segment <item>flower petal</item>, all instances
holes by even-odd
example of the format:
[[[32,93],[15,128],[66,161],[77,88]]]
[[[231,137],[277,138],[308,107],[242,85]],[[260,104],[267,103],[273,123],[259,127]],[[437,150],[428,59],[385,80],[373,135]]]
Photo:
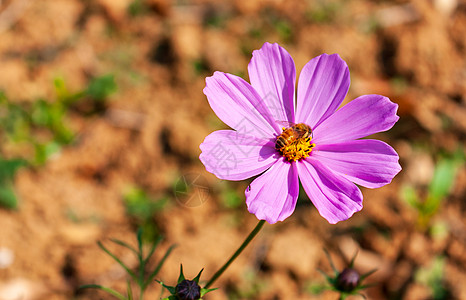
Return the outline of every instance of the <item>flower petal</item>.
[[[326,53],[314,58],[306,64],[302,70],[298,81],[297,100],[297,110],[296,123],[303,122],[309,125],[313,129],[335,112],[345,97],[348,91],[350,83],[350,76],[348,67],[345,61],[340,58],[338,54],[327,55]]]
[[[280,158],[279,154],[274,147],[274,142],[251,137],[242,134],[232,130],[219,130],[208,135],[200,146],[202,152],[199,157],[201,161],[205,166],[207,171],[212,173],[221,179],[232,180],[242,180],[259,174],[267,169]]]
[[[249,76],[252,87],[257,91],[276,120],[281,121],[294,122],[294,101],[296,73],[294,61],[288,52],[277,44],[264,43],[261,49],[253,51],[253,56],[249,64],[248,69]]]
[[[215,72],[213,76],[206,78],[206,86],[203,90],[208,99],[210,106],[219,118],[227,125],[243,134],[263,138],[268,138],[272,137],[274,133],[280,133],[280,128],[276,123],[270,112],[252,86],[240,77],[220,72]]]
[[[401,169],[399,162],[398,164],[399,157],[395,150],[387,144],[378,140],[355,140],[337,144],[325,145],[316,146],[312,152],[313,157],[334,172],[359,185],[370,188],[376,188],[388,184]]]
[[[278,221],[282,221],[291,215],[295,208],[299,192],[299,186],[298,175],[295,163],[290,163],[283,160],[278,160],[272,167],[263,174],[254,180],[246,190],[246,202],[249,212],[254,213],[259,220],[265,220],[272,225]]]
[[[398,105],[392,102],[386,97],[379,95],[365,95],[357,98],[350,102],[340,109],[314,129],[314,137],[313,142],[317,144],[332,144],[361,138],[379,132],[385,131],[389,129],[396,123],[399,118],[396,114]]]
[[[345,178],[335,174],[320,162],[312,157],[299,161],[297,165],[299,176],[304,189],[321,216],[325,218],[329,223],[334,224],[340,221],[348,219],[356,212],[362,209],[362,193],[356,185]]]

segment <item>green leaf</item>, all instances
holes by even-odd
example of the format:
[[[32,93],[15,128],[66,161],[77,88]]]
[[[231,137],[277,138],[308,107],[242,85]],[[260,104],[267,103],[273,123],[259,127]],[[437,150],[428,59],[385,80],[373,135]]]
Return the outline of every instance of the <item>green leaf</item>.
[[[117,86],[115,82],[114,77],[111,73],[107,75],[101,76],[93,79],[89,84],[87,91],[88,96],[96,100],[105,100],[109,96],[117,91]]]
[[[1,108],[6,111],[0,118],[0,122],[2,127],[5,131],[8,137],[14,141],[22,141],[30,139],[30,134],[31,126],[29,120],[29,115],[20,105],[6,102],[1,104],[5,107]]]
[[[0,206],[2,206],[9,209],[16,209],[18,206],[18,201],[15,193],[13,189],[13,187],[8,184],[4,183],[0,185]]]
[[[330,289],[331,288],[327,285],[323,283],[311,283],[306,287],[306,291],[311,294],[314,295],[319,295],[323,293],[325,291]]]
[[[201,291],[200,296],[202,297],[206,294],[210,292],[219,289],[217,288],[213,288],[209,289],[201,288]]]
[[[136,254],[137,255],[138,255],[138,251],[132,247],[128,244],[122,241],[117,239],[112,239],[111,237],[110,241],[114,243],[124,247],[130,250]]]
[[[317,269],[317,271],[321,273],[326,279],[329,284],[332,285],[334,284],[334,281],[335,279],[327,274],[322,270],[321,269]]]
[[[162,240],[163,238],[160,236],[159,236],[152,242],[152,246],[148,254],[144,260],[144,264],[147,264],[148,260],[150,259],[154,252],[156,248]]]
[[[224,205],[228,208],[236,208],[243,204],[243,200],[242,197],[240,197],[236,191],[230,188],[226,188],[222,193],[222,197]]]
[[[175,286],[171,286],[165,285],[162,281],[156,280],[154,280],[163,286],[165,288],[173,295],[176,293],[176,288]],[[170,299],[168,298],[163,298],[166,299]]]
[[[358,253],[357,249],[351,260],[349,264],[349,268],[353,268],[355,259]]]
[[[361,282],[366,278],[372,274],[377,271],[376,267],[375,269],[373,269],[365,273],[360,276],[360,282]]]
[[[159,262],[154,270],[149,276],[143,285],[143,289],[144,289],[151,283],[162,267],[168,257],[176,246],[177,245],[173,245],[169,247],[165,254]]]
[[[123,195],[123,199],[125,203],[127,212],[130,215],[138,218],[143,221],[145,221],[151,218],[155,212],[162,210],[168,202],[168,198],[161,198],[155,201],[142,189],[137,187],[130,187]]]
[[[180,272],[177,282],[178,284],[184,280],[185,280],[184,272],[183,271],[183,267],[181,263],[180,265]]]
[[[40,144],[38,143],[34,145],[35,147],[35,158],[34,163],[37,165],[43,165],[48,159],[48,158],[59,151],[60,151],[61,147],[59,143],[53,141],[45,144]]]
[[[133,297],[131,284],[129,280],[127,280],[127,294],[128,300],[133,300]]]
[[[110,288],[105,287],[100,285],[92,284],[88,284],[90,285],[84,285],[79,287],[79,289],[94,288],[96,288],[104,291],[112,295],[121,300],[128,300],[128,299],[118,292]]]
[[[431,237],[435,240],[441,240],[446,238],[449,236],[450,230],[448,225],[449,224],[443,221],[436,221],[438,222],[434,222],[430,228],[430,233]]]
[[[142,257],[143,237],[143,232],[142,228],[138,228],[137,233],[138,249],[138,255],[142,261]]]
[[[442,199],[448,195],[450,190],[454,183],[456,172],[458,168],[458,164],[456,160],[452,159],[442,159],[436,166],[433,178],[429,186],[429,194],[426,205],[433,206],[435,207]]]
[[[289,22],[285,20],[278,20],[278,21],[274,23],[275,30],[276,30],[282,40],[287,41],[289,41],[291,38],[293,31],[291,26]]]
[[[56,78],[55,77],[54,82],[55,91],[59,100],[65,99],[68,97],[69,93],[69,92],[66,86],[65,82],[63,78]]]
[[[401,197],[412,207],[418,210],[420,209],[420,202],[417,194],[415,189],[411,186],[405,185],[401,187]]]
[[[147,8],[145,3],[141,0],[134,0],[128,7],[128,13],[133,17],[137,17],[135,16],[141,15],[148,11],[148,8]]]
[[[32,103],[31,118],[31,120],[34,125],[42,126],[46,126],[51,123],[51,119],[49,111],[50,109],[50,104],[46,101],[42,99],[40,99]]]
[[[445,265],[446,258],[442,256],[438,256],[434,258],[429,267],[423,267],[417,270],[414,276],[416,281],[423,284],[431,289],[432,293],[432,299],[451,299],[448,296],[448,291],[444,285]]]
[[[0,157],[0,182],[4,182],[6,180],[13,180],[14,176],[19,168],[26,166],[27,166],[27,161],[23,159],[18,158],[8,159],[4,159]]]
[[[103,245],[99,240],[97,243],[100,248],[110,256],[119,264],[123,267],[128,274],[136,281],[138,281],[138,279],[136,275],[117,257],[106,248]]]
[[[324,248],[323,250],[327,258],[332,269],[337,276],[339,273],[335,266],[334,265],[332,260],[330,254],[327,249]]]
[[[201,269],[199,273],[198,272],[197,276],[192,280],[198,284],[199,283],[200,277],[204,269]]]
[[[0,105],[4,105],[4,104],[8,103],[8,99],[5,93],[3,93],[5,92],[0,90]]]

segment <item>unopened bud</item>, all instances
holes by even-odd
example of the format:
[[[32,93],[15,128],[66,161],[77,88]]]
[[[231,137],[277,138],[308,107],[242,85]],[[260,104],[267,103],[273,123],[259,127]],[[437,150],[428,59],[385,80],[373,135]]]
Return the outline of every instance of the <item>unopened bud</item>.
[[[337,288],[342,291],[346,292],[350,292],[354,290],[358,285],[359,283],[360,277],[359,273],[355,270],[351,268],[346,268],[338,275],[337,282]]]
[[[201,288],[200,287],[195,281],[189,280],[182,280],[176,287],[176,297],[180,300],[196,300],[200,299]]]

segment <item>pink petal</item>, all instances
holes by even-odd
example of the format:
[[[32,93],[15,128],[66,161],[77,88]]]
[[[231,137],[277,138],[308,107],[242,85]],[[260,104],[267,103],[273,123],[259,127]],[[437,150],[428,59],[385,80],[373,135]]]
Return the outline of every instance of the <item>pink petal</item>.
[[[253,51],[253,56],[248,67],[249,76],[252,86],[258,92],[275,119],[281,121],[294,122],[294,100],[296,73],[294,61],[287,51],[283,48],[276,44],[265,43],[260,50]]]
[[[221,179],[230,180],[242,180],[259,174],[267,169],[280,158],[279,154],[274,147],[274,142],[251,137],[232,130],[219,130],[208,135],[200,146],[202,152],[199,157],[201,161],[205,166],[207,171],[212,173]]]
[[[246,190],[246,202],[249,212],[254,213],[259,220],[265,220],[271,224],[282,221],[291,215],[295,208],[297,199],[299,192],[299,186],[298,175],[295,163],[284,162],[281,158],[268,170],[263,174],[254,180]]]
[[[345,178],[335,174],[326,167],[319,161],[310,156],[309,158],[299,161],[297,165],[300,179],[304,189],[312,202],[319,212],[321,216],[325,218],[329,223],[334,224],[340,221],[348,219],[356,212],[362,209],[362,194],[355,184]]]
[[[280,128],[276,123],[273,117],[258,94],[249,83],[237,76],[220,72],[215,72],[213,76],[206,78],[206,86],[203,90],[208,99],[210,106],[219,118],[227,125],[241,133],[252,136],[264,138],[271,138],[275,134],[280,133]]]
[[[371,188],[376,188],[388,184],[402,168],[398,162],[399,158],[395,150],[387,144],[378,140],[355,140],[337,144],[325,145],[318,145],[312,152],[311,156],[336,173],[359,185]]]
[[[386,97],[379,95],[365,95],[355,99],[340,109],[314,129],[314,137],[313,141],[316,145],[323,144],[332,144],[361,138],[379,132],[385,131],[389,129],[396,123],[399,118],[396,114],[398,105],[392,102]]]
[[[309,125],[313,129],[335,112],[342,102],[348,91],[350,83],[350,78],[348,66],[337,54],[328,55],[324,54],[314,58],[306,64],[302,70],[298,81],[297,100],[297,110],[296,123],[304,122]]]

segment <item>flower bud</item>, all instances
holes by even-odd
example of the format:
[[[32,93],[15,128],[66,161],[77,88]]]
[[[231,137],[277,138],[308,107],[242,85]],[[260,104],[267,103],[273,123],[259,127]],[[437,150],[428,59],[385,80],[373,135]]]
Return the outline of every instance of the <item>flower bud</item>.
[[[358,285],[360,280],[360,276],[358,272],[352,268],[346,268],[338,275],[336,285],[337,287],[340,291],[349,292],[353,291]]]
[[[176,295],[177,299],[182,300],[196,300],[200,299],[201,288],[200,287],[195,281],[189,280],[182,280],[181,282],[176,285]]]

